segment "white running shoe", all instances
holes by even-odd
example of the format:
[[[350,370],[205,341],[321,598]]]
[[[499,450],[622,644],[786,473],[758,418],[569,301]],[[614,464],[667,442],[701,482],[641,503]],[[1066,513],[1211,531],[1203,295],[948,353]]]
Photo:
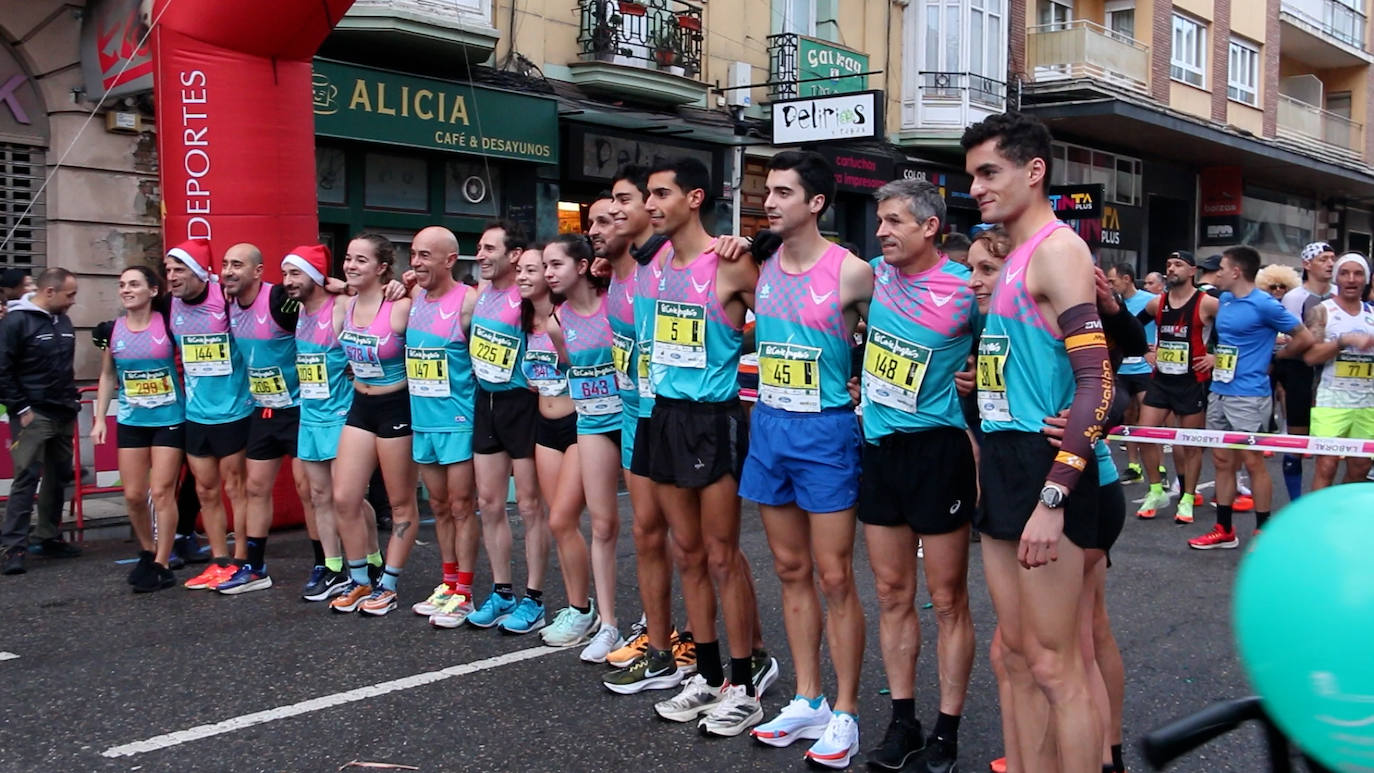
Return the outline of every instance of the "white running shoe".
[[[757,697],[748,695],[745,685],[730,685],[726,684],[722,699],[698,722],[698,729],[703,734],[730,737],[737,736],[760,722],[763,717],[763,710]]]
[[[828,726],[832,713],[828,702],[823,697],[819,708],[812,708],[808,699],[797,696],[781,710],[777,717],[750,730],[750,734],[757,742],[774,747],[784,747],[801,738],[814,740],[820,738]]]
[[[430,625],[439,628],[452,629],[461,626],[475,610],[472,599],[462,594],[452,594],[429,618]]]
[[[560,611],[551,624],[543,629],[540,634],[545,644],[552,647],[572,647],[588,641],[595,633],[598,621],[594,605],[585,614],[581,613],[569,606]]]
[[[428,617],[436,613],[454,594],[446,583],[441,582],[432,592],[428,598],[412,605],[412,611],[417,615]]]
[[[727,682],[716,688],[709,686],[700,674],[694,674],[685,684],[682,690],[672,698],[655,704],[654,709],[658,716],[666,720],[681,722],[691,721],[711,710],[722,701]]]
[[[854,717],[846,713],[834,712],[825,730],[819,740],[808,749],[804,756],[809,763],[836,769],[844,769],[848,766],[853,756],[857,753],[859,745],[859,729]]]
[[[607,655],[625,645],[625,639],[621,637],[617,627],[602,622],[600,628],[580,654],[580,659],[585,662],[592,663],[606,663]]]

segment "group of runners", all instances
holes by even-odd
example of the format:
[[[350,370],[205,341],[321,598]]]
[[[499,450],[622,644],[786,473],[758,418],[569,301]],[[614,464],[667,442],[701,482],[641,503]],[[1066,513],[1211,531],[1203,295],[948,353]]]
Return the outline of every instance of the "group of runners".
[[[303,245],[281,259],[282,284],[263,282],[264,255],[248,243],[225,249],[217,278],[210,243],[192,240],[167,251],[164,273],[133,267],[119,277],[122,307],[105,356],[98,413],[117,398],[119,460],[127,505],[143,552],[129,579],[137,591],[170,587],[178,518],[175,490],[184,459],[193,474],[212,562],[184,587],[236,594],[272,587],[266,556],[275,479],[289,457],[316,558],[302,596],[340,613],[386,614],[398,608],[398,586],[418,529],[417,482],[423,482],[443,563],[439,585],[411,609],[434,625],[539,634],[548,646],[580,647],[580,659],[612,666],[599,679],[613,693],[678,690],[653,706],[659,718],[781,747],[806,738],[811,764],[843,769],[859,751],[858,688],[867,631],[852,564],[860,523],[879,604],[878,640],[891,697],[891,722],[864,756],[872,769],[955,770],[959,724],[976,649],[967,588],[971,528],[976,528],[999,625],[990,652],[999,683],[1007,770],[1121,770],[1122,667],[1104,605],[1106,553],[1123,526],[1125,500],[1101,431],[1121,413],[1113,369],[1147,356],[1180,423],[1197,413],[1204,364],[1215,382],[1211,412],[1240,427],[1258,410],[1247,398],[1253,355],[1244,325],[1284,328],[1288,355],[1311,345],[1311,333],[1257,303],[1253,322],[1226,322],[1255,267],[1245,247],[1226,252],[1216,284],[1233,294],[1218,302],[1189,295],[1190,256],[1169,259],[1169,297],[1140,308],[1115,293],[1083,241],[1055,217],[1047,199],[1051,135],[1036,119],[1007,113],[970,126],[962,140],[985,228],[974,237],[964,266],[939,251],[946,210],[940,190],[922,181],[893,181],[877,191],[881,257],[866,261],[822,237],[818,223],[834,196],[834,172],[818,153],[785,150],[768,163],[768,238],[711,237],[700,219],[713,187],[707,169],[693,158],[619,170],[607,195],[589,205],[589,231],[531,244],[512,222],[490,223],[477,244],[478,288],[454,280],[458,240],[443,226],[425,227],[411,241],[408,271],[387,238],[365,232],[348,243],[339,282],[323,245]],[[757,503],[779,580],[796,694],[766,723],[760,698],[780,675],[762,640],[753,571],[740,546],[740,498]],[[921,566],[937,622],[938,702],[928,734],[917,719],[915,677],[921,639],[915,602]],[[640,619],[630,625],[617,605],[618,488],[622,477],[631,505]],[[374,469],[381,468],[394,523],[384,552],[364,497]],[[739,361],[751,311],[759,384],[752,412],[739,399]],[[1371,343],[1339,303],[1325,321],[1339,351]],[[517,594],[506,502],[512,488],[524,535],[526,582]],[[565,597],[554,615],[545,596],[550,546],[557,550]],[[826,639],[837,692],[824,694],[820,651]],[[489,592],[473,588],[482,547],[492,568]],[[1214,320],[1221,339],[1212,354],[1194,327]],[[222,491],[233,505],[235,540],[230,554]],[[674,568],[686,614],[674,626]],[[1147,346],[1144,317],[1159,325],[1158,344]],[[1218,520],[1230,510],[1218,475]]]

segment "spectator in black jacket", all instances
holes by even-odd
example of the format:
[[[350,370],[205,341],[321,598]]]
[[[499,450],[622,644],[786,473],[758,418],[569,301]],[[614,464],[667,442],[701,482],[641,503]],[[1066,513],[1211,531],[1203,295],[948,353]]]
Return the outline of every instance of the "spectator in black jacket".
[[[24,573],[35,490],[43,478],[38,504],[39,516],[33,536],[40,541],[41,554],[53,557],[69,557],[81,554],[77,547],[61,540],[60,529],[65,486],[73,480],[73,437],[79,404],[74,375],[75,335],[67,313],[78,295],[75,275],[63,268],[48,268],[38,278],[36,291],[11,308],[0,324],[0,399],[7,408],[13,436],[11,450],[15,476],[0,532],[0,548],[4,551],[3,574]]]

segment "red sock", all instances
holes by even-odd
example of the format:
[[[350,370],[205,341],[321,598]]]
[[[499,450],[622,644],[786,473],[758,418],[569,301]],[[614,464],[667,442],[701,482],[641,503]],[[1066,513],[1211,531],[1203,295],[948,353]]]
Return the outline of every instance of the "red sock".
[[[456,565],[454,566],[456,581],[456,587],[458,591],[471,597],[471,588],[474,578],[474,572],[468,571],[469,572],[458,571]]]
[[[453,590],[457,591],[459,573],[458,572],[458,564],[455,562],[443,562],[442,565],[443,582],[449,586]]]

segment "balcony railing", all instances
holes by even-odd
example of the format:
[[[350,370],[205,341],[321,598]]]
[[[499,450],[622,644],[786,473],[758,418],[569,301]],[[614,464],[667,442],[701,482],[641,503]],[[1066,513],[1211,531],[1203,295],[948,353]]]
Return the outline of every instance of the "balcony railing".
[[[797,80],[799,67],[798,56],[800,35],[793,33],[782,33],[768,36],[769,76],[769,99],[773,101],[798,97],[799,93]]]
[[[992,114],[1015,108],[1008,100],[1008,84],[976,73],[922,71],[917,73],[915,100],[903,99],[903,128],[931,132],[960,132],[971,123],[975,123]]]
[[[1338,0],[1282,0],[1281,10],[1291,14],[1306,24],[1341,42],[1360,50],[1364,50],[1365,32],[1368,19],[1363,13]]]
[[[1078,20],[1071,22],[1031,27],[1028,37],[1028,61],[1034,83],[1074,79],[1096,79],[1148,94],[1149,85],[1150,51],[1148,46],[1089,21]]]
[[[1363,156],[1364,128],[1362,124],[1281,93],[1278,98],[1277,127],[1280,134],[1297,137],[1301,139],[1317,140],[1345,153],[1359,157]]]
[[[579,0],[580,28],[578,40],[583,61],[601,61],[644,68],[653,68],[673,74],[694,78],[700,74],[703,31],[702,8],[680,0]]]

